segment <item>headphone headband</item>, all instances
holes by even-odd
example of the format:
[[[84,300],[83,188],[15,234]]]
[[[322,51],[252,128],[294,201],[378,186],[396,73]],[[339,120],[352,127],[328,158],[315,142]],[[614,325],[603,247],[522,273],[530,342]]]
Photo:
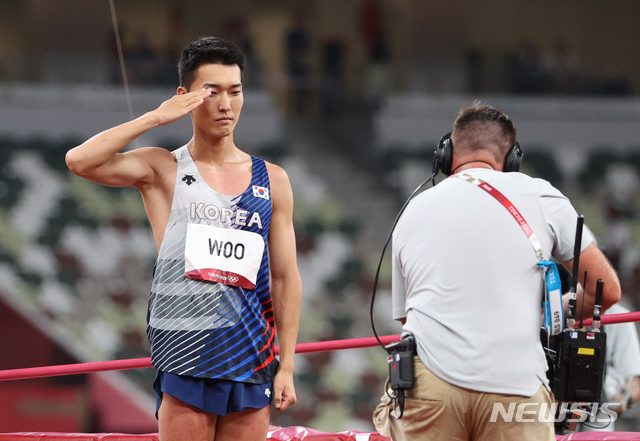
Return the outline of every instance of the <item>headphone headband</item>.
[[[440,171],[447,176],[450,176],[452,172],[453,156],[453,144],[451,138],[452,131],[442,137],[439,142],[434,153],[434,173]],[[510,149],[505,158],[503,169],[504,172],[515,172],[519,171],[523,156],[523,153],[518,142],[516,142]]]

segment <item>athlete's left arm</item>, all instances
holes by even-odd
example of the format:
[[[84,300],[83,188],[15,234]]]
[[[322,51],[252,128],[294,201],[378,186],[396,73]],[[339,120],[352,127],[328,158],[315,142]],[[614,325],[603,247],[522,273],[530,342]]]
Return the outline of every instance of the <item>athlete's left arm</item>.
[[[271,291],[276,329],[280,351],[280,367],[274,379],[274,402],[277,409],[281,411],[296,402],[296,397],[293,379],[295,349],[299,325],[302,289],[302,284],[297,266],[295,234],[293,224],[293,194],[288,176],[283,169],[272,164],[267,164],[271,188],[271,196],[273,209],[269,237],[269,253],[271,276]]]

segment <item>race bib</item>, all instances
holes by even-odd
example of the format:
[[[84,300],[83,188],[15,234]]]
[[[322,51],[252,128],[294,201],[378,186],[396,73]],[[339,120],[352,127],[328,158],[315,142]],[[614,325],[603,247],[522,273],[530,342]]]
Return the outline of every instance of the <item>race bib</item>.
[[[185,250],[185,277],[190,279],[211,281],[231,286],[236,286],[254,290],[265,246],[264,240],[260,234],[243,230],[224,228],[208,225],[188,223]]]

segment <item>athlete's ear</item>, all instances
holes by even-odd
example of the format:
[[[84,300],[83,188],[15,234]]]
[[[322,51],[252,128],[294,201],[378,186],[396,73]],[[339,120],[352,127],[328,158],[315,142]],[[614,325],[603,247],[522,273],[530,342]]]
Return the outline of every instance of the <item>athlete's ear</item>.
[[[181,86],[179,86],[177,90],[177,95],[180,95],[185,94],[189,92],[185,87]]]

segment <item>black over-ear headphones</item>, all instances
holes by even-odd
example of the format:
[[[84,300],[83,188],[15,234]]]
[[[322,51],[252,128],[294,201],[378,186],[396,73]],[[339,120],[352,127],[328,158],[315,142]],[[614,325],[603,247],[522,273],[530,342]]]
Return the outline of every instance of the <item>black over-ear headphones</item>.
[[[452,172],[453,152],[453,144],[451,138],[451,131],[441,138],[434,153],[434,173],[440,171],[447,176],[450,176]],[[522,161],[523,153],[517,141],[510,149],[505,158],[503,169],[504,172],[518,172]]]

